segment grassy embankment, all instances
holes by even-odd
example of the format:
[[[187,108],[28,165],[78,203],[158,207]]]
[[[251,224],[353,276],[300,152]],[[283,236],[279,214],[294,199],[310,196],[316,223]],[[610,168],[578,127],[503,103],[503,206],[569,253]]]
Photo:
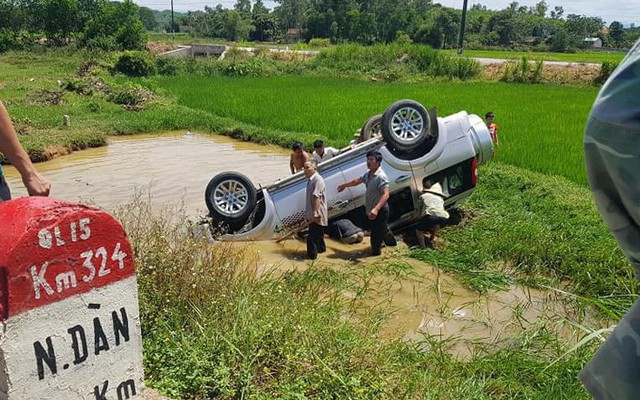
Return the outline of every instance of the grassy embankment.
[[[24,62],[14,55],[0,57],[1,66],[13,68],[11,79],[4,79],[0,97],[8,100],[11,113],[19,119],[30,118],[31,133],[23,136],[37,136],[49,128],[67,138],[67,133],[93,131],[98,135],[163,129],[224,130],[284,144],[297,137],[309,142],[319,135],[341,144],[368,116],[381,112],[393,99],[413,97],[429,105],[437,105],[442,114],[464,109],[481,114],[490,107],[498,114],[503,143],[496,163],[481,170],[481,185],[463,209],[466,216],[460,224],[443,229],[444,244],[435,252],[415,252],[410,255],[424,259],[453,274],[479,293],[513,283],[562,288],[582,307],[594,305],[613,318],[632,301],[636,288],[631,272],[590,202],[580,171],[580,134],[596,89],[453,82],[416,85],[310,78],[165,78],[142,81],[146,86],[167,91],[146,103],[144,111],[126,111],[98,95],[84,96],[65,91],[63,104],[30,104],[25,98],[41,87],[57,90],[55,81],[73,72],[72,54]],[[561,358],[569,347],[540,321],[536,329],[524,331],[503,349],[481,350],[469,361],[458,361],[446,354],[447,340],[428,336],[419,344],[376,340],[379,325],[394,312],[383,307],[362,312],[359,301],[373,289],[368,285],[377,275],[404,282],[412,276],[411,267],[390,259],[377,263],[347,264],[338,271],[318,265],[307,271],[256,279],[251,272],[243,273],[243,258],[222,247],[212,247],[185,237],[180,228],[137,211],[122,217],[134,245],[139,271],[147,382],[176,397],[270,398],[279,397],[490,399],[495,398],[587,398],[575,378],[578,369],[594,348],[585,345]],[[62,113],[72,114],[72,126],[68,131],[58,125]],[[339,295],[343,290],[359,294],[353,302]],[[524,168],[507,166],[529,156]],[[525,169],[538,169],[548,175],[531,173]],[[115,83],[128,83],[126,78],[116,78]],[[576,159],[563,160],[570,152]],[[563,174],[571,179],[549,177]],[[568,165],[567,171],[553,168]]]
[[[212,246],[184,237],[183,231],[137,211],[121,217],[127,224],[136,253],[139,269],[148,383],[177,398],[250,398],[298,397],[367,399],[372,398],[503,399],[542,398],[587,399],[576,379],[578,369],[594,350],[589,344],[574,350],[553,330],[554,321],[542,319],[506,343],[485,344],[468,342],[475,356],[465,361],[451,357],[446,349],[459,338],[424,337],[422,341],[406,343],[393,339],[378,340],[377,332],[396,311],[384,302],[362,309],[369,296],[380,297],[382,291],[372,282],[387,281],[410,285],[421,278],[398,254],[372,262],[346,263],[338,269],[318,263],[308,270],[255,278],[253,264],[242,250]],[[635,284],[621,254],[594,211],[587,189],[561,178],[552,178],[496,163],[482,170],[483,183],[463,209],[466,216],[459,225],[444,228],[439,251],[414,251],[411,255],[450,272],[479,292],[499,290],[515,283],[527,286],[557,288],[570,305],[588,310],[591,306],[614,319],[631,302]],[[591,333],[587,325],[573,328],[578,338]],[[440,292],[438,281],[434,281],[430,290]],[[523,304],[513,304],[514,316]],[[355,298],[341,294],[356,293]]]
[[[578,370],[594,349],[585,344],[574,351],[553,329],[554,322],[542,319],[507,342],[488,344],[468,342],[475,356],[468,360],[454,359],[446,349],[460,338],[425,337],[416,343],[377,337],[380,328],[396,311],[385,302],[363,308],[368,297],[385,295],[373,282],[399,282],[404,287],[421,278],[400,254],[372,262],[346,263],[338,269],[318,263],[308,270],[256,277],[251,259],[240,250],[202,243],[184,236],[184,231],[136,210],[121,217],[131,235],[139,268],[147,383],[176,398],[273,398],[492,399],[588,398],[575,378]],[[484,182],[464,209],[467,216],[462,224],[442,230],[445,243],[435,252],[414,252],[413,256],[424,258],[445,270],[452,271],[472,287],[485,292],[515,281],[525,285],[558,287],[578,295],[566,295],[568,302],[583,307],[594,304],[614,313],[628,303],[633,280],[622,272],[623,261],[590,204],[587,190],[560,178],[547,182],[545,177],[510,167],[495,165],[483,170]],[[587,326],[573,328],[577,337],[588,334]],[[430,289],[448,297],[434,280]],[[515,316],[523,304],[512,304]],[[608,294],[600,298],[594,297],[600,290]],[[518,325],[517,315],[512,323]]]
[[[606,62],[619,63],[626,53],[622,52],[606,52],[604,51],[598,52],[556,53],[548,52],[535,52],[513,51],[487,50],[464,50],[462,54],[466,57],[481,58],[487,58],[517,60],[526,57],[531,60],[559,61],[577,63],[595,63],[600,64]],[[443,50],[451,55],[456,54],[456,50]]]

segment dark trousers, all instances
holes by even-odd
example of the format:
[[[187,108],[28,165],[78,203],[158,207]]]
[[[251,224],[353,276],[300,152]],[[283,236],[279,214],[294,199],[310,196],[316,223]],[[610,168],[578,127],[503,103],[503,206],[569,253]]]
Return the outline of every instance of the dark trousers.
[[[436,216],[430,215],[426,215],[416,224],[415,228],[422,231],[430,231],[439,226],[443,226],[447,224],[448,220],[444,218]]]
[[[11,194],[7,183],[3,175],[1,173],[0,175],[0,201],[6,201],[11,199]]]
[[[324,226],[319,225],[313,222],[309,227],[307,239],[307,255],[309,259],[314,260],[317,258],[317,254],[325,252],[326,248],[324,238]]]
[[[379,211],[376,219],[370,221],[371,225],[371,235],[370,235],[372,255],[381,255],[381,247],[385,237],[392,236],[390,230],[388,226],[389,208],[386,203]],[[395,243],[389,243],[389,245],[395,245]],[[392,241],[395,242],[395,237]]]

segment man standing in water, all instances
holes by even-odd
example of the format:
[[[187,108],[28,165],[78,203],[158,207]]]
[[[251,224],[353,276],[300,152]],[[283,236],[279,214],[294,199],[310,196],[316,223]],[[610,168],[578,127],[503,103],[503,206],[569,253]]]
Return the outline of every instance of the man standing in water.
[[[387,245],[395,246],[396,242],[388,227],[389,207],[387,203],[389,196],[389,179],[380,166],[382,161],[382,154],[376,150],[371,150],[366,154],[368,171],[363,176],[341,184],[337,188],[338,192],[342,192],[345,188],[364,183],[366,185],[365,202],[365,211],[369,220],[371,221],[371,255],[376,256],[381,254],[381,247],[384,240]]]
[[[290,158],[290,169],[292,174],[302,170],[305,162],[311,159],[311,157],[304,149],[304,145],[300,142],[295,142],[292,146],[292,152]]]
[[[48,196],[50,191],[50,183],[41,175],[37,172],[28,155],[19,142],[18,138],[9,116],[2,102],[0,102],[0,152],[7,158],[19,172],[23,182],[30,196]],[[10,200],[11,196],[9,188],[0,168],[0,202]]]
[[[308,179],[306,190],[306,219],[310,221],[309,232],[307,238],[307,255],[309,259],[314,260],[317,258],[317,254],[325,252],[326,248],[324,238],[324,232],[325,228],[328,224],[328,213],[326,201],[326,187],[323,179],[317,171],[317,166],[315,162],[311,160],[304,163],[304,174]]]

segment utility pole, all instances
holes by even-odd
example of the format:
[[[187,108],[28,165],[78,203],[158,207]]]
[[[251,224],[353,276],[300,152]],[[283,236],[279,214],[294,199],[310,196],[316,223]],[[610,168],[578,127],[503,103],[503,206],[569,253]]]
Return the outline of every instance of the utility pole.
[[[174,13],[173,4],[173,0],[171,0],[171,32],[174,33],[175,33]],[[466,0],[465,0],[465,4],[466,2]]]
[[[463,5],[461,21],[459,40],[459,46],[458,44],[457,54],[462,56],[463,48],[464,35],[465,31],[466,21],[467,6],[468,0],[464,0]]]

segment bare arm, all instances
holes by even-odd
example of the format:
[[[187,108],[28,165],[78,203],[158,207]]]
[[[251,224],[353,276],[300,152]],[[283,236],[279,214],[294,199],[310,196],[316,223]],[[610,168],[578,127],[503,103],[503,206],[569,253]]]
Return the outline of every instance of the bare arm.
[[[318,211],[320,207],[321,201],[320,203],[320,198],[315,196],[312,196],[312,201],[311,201],[313,213],[313,222],[315,222],[319,221],[320,215]]]
[[[23,182],[30,196],[48,196],[50,191],[50,183],[41,175],[37,172],[24,148],[20,144],[16,133],[9,116],[2,102],[0,102],[0,151],[10,160],[12,165],[19,171]]]
[[[362,183],[362,177],[358,177],[350,181],[345,182],[339,185],[338,184],[337,190],[338,192],[342,192],[345,188],[355,186]]]
[[[369,215],[369,219],[375,219],[377,216],[380,209],[385,205],[389,198],[389,191],[388,187],[387,187],[383,189],[383,191],[382,196],[374,208],[370,211]]]
[[[290,159],[290,169],[292,174],[296,173],[295,172],[294,159],[294,154],[291,154]]]

